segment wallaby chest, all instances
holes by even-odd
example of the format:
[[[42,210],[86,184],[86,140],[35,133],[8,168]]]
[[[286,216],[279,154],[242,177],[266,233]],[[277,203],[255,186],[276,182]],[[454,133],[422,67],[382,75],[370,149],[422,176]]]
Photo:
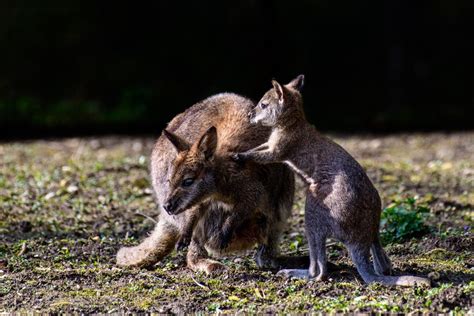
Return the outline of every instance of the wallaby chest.
[[[284,135],[282,129],[278,128],[274,128],[271,133],[268,139],[267,144],[269,148],[267,148],[271,151],[273,151],[277,150],[279,146],[277,145],[281,145]]]

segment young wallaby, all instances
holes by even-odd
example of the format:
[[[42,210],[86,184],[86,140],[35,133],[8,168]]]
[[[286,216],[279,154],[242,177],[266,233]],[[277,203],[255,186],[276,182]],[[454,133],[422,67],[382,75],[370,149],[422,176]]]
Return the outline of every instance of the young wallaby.
[[[247,115],[255,104],[248,99],[234,94],[226,93],[210,97],[194,105],[175,117],[168,125],[165,132],[158,138],[151,156],[151,179],[158,203],[162,208],[155,230],[137,246],[121,248],[117,255],[117,263],[122,266],[139,267],[151,266],[171,252],[177,243],[180,247],[190,242],[187,254],[187,264],[192,270],[210,273],[223,269],[220,263],[209,258],[209,254],[220,254],[250,249],[259,244],[256,260],[258,266],[277,269],[309,265],[308,257],[283,257],[278,254],[279,240],[290,216],[294,193],[294,175],[284,164],[262,165],[251,163],[241,166],[229,158],[230,153],[248,150],[263,142],[271,132],[268,127],[250,124]],[[195,227],[191,238],[192,227]]]
[[[263,164],[267,163],[282,162],[291,167],[309,186],[306,197],[305,214],[305,229],[309,245],[310,259],[309,270],[286,269],[280,272],[290,276],[315,278],[321,280],[327,278],[327,267],[325,243],[328,237],[334,237],[345,244],[360,275],[366,283],[377,282],[389,285],[401,285],[430,284],[428,279],[411,276],[385,276],[391,273],[391,263],[379,241],[379,228],[381,209],[381,200],[377,191],[363,169],[355,159],[339,145],[318,133],[316,129],[306,121],[303,108],[303,100],[300,92],[304,83],[304,76],[301,75],[286,85],[280,85],[276,80],[272,81],[273,86],[258,103],[251,114],[251,122],[272,127],[272,132],[267,141],[256,148],[234,155],[234,159],[243,161],[247,160]],[[370,250],[374,259],[373,268],[370,261]]]

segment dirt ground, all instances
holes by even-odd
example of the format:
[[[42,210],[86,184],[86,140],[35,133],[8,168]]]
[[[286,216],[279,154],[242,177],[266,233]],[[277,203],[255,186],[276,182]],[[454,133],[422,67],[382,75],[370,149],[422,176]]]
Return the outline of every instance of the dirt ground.
[[[0,312],[79,312],[83,313],[130,312],[237,312],[366,311],[412,312],[417,311],[456,311],[460,313],[473,313],[474,274],[473,237],[472,230],[474,213],[474,132],[447,134],[402,134],[385,136],[355,135],[331,135],[360,161],[379,190],[385,204],[407,197],[416,197],[428,204],[431,210],[427,222],[432,232],[419,238],[386,246],[397,274],[411,274],[429,276],[433,284],[432,288],[388,288],[377,284],[363,285],[342,246],[332,241],[328,247],[329,260],[342,268],[324,282],[283,279],[268,271],[258,270],[252,258],[254,251],[219,259],[229,267],[227,273],[214,277],[193,273],[186,268],[183,253],[174,253],[150,270],[121,269],[115,265],[115,254],[121,245],[138,243],[153,226],[153,221],[139,214],[156,218],[157,212],[148,178],[148,158],[154,139],[115,137],[22,142],[0,144]],[[300,189],[294,209],[294,214],[282,241],[282,252],[294,255],[307,252],[303,229],[303,203]]]

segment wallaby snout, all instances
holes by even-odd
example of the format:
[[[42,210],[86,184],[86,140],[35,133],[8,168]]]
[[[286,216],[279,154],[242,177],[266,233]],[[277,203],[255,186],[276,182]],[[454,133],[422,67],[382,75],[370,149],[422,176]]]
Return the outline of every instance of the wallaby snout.
[[[164,203],[163,207],[166,212],[170,215],[176,215],[185,210],[183,209],[179,210],[178,207],[181,201],[181,199],[179,198],[170,198]]]
[[[255,107],[253,107],[247,114],[248,119],[251,120],[255,115]]]

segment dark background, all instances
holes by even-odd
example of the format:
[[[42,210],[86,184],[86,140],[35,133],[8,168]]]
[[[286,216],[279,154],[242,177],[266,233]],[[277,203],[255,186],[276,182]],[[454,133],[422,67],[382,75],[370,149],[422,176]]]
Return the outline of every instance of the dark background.
[[[393,0],[367,2],[363,1],[306,0],[294,1],[246,0],[232,1],[181,1],[129,2],[42,0],[44,1],[0,1],[0,138],[36,137],[112,133],[158,133],[172,117],[197,101],[218,92],[230,91],[242,94],[257,100],[270,86],[272,77],[285,83],[300,73],[306,74],[305,105],[309,119],[321,130],[381,132],[413,130],[456,130],[474,128],[474,36],[474,1],[423,1]]]

